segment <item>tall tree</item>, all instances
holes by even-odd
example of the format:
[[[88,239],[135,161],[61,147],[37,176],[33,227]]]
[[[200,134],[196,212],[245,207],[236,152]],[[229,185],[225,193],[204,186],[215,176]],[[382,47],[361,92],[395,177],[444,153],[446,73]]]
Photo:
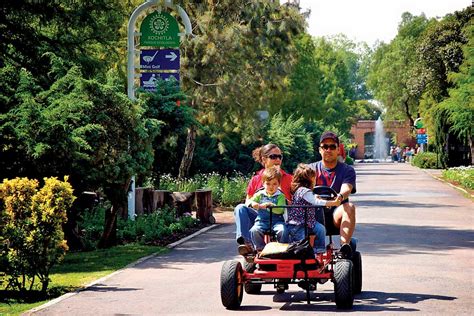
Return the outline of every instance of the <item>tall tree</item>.
[[[407,12],[402,14],[402,20],[399,26],[398,33],[394,40],[388,45],[382,44],[377,50],[368,75],[368,85],[373,92],[376,99],[382,102],[387,111],[387,118],[408,120],[412,126],[414,121],[418,117],[419,113],[418,106],[425,82],[419,80],[421,71],[418,56],[416,51],[417,43],[419,42],[424,31],[430,22],[424,15],[415,16]]]
[[[64,76],[59,78],[48,90],[35,89],[35,80],[31,74],[23,70],[20,74],[20,84],[17,91],[18,105],[7,113],[0,115],[0,130],[6,139],[14,139],[21,149],[24,155],[20,161],[21,166],[31,166],[32,170],[25,173],[34,173],[37,177],[70,175],[71,184],[78,194],[86,190],[95,190],[102,188],[113,206],[106,213],[104,232],[99,246],[105,247],[114,244],[116,218],[118,214],[126,214],[126,196],[131,176],[136,174],[140,175],[149,170],[153,160],[152,141],[159,131],[159,123],[156,119],[145,117],[141,104],[133,104],[121,91],[121,86],[113,86],[93,80],[85,79],[78,67],[73,67]],[[8,144],[2,149],[13,149]]]
[[[370,97],[364,85],[365,77],[364,59],[369,55],[368,47],[365,51],[343,36],[339,36],[331,39],[322,38],[314,39],[307,35],[302,35],[297,42],[298,59],[297,63],[289,77],[289,86],[285,93],[276,94],[272,101],[272,110],[277,112],[281,110],[282,114],[286,117],[293,115],[302,116],[307,122],[316,121],[323,126],[332,126],[348,133],[357,107],[356,100]]]
[[[425,36],[418,49],[423,59],[423,72],[428,83],[424,92],[422,101],[420,105],[423,115],[429,123],[429,127],[435,134],[434,143],[441,157],[440,161],[443,166],[452,166],[469,163],[472,159],[472,121],[473,117],[472,94],[472,84],[471,80],[472,70],[472,21],[474,14],[474,7],[469,7],[464,10],[448,15],[428,29]],[[471,146],[471,152],[463,150],[467,146]]]
[[[183,85],[188,95],[192,96],[191,104],[195,107],[201,124],[219,124],[223,133],[240,132],[255,118],[255,110],[265,108],[265,91],[270,90],[278,90],[284,83],[283,78],[288,74],[294,61],[294,51],[293,38],[303,31],[304,21],[298,11],[291,7],[281,6],[276,1],[226,1],[185,2],[184,6],[188,14],[193,18],[193,32],[196,36],[185,41],[183,47],[182,70],[183,74]],[[193,150],[196,131],[192,126],[188,133],[188,142],[180,170],[180,175],[184,176],[189,170]]]
[[[10,64],[15,67],[28,69],[44,88],[48,86],[56,79],[49,76],[50,72],[48,58],[43,57],[45,53],[51,52],[58,56],[67,63],[71,62],[82,67],[84,75],[89,78],[98,74],[104,74],[106,69],[122,56],[117,55],[118,43],[120,36],[119,30],[123,24],[126,13],[123,2],[118,0],[72,1],[39,1],[17,0],[3,0],[0,5],[0,68]]]

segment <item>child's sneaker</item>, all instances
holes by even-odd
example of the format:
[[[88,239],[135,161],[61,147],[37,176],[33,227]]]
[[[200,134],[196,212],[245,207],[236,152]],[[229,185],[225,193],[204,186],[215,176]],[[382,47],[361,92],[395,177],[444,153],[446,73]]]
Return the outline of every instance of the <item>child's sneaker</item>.
[[[255,254],[255,251],[252,244],[248,243],[245,243],[238,246],[238,251],[240,255],[244,256],[251,255]]]

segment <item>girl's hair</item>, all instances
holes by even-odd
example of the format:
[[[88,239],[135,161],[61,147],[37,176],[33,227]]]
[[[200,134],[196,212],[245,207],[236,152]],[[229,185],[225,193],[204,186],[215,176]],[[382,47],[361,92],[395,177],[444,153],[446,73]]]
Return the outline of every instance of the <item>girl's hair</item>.
[[[316,171],[315,170],[311,168],[307,164],[299,163],[293,174],[293,178],[291,184],[291,194],[294,194],[299,187],[305,187],[311,189],[313,184],[312,180],[314,179],[316,175]]]
[[[279,184],[281,181],[282,175],[279,169],[273,166],[274,167],[267,168],[263,171],[262,176],[262,182],[270,181],[274,179],[276,179],[278,182]]]
[[[277,145],[269,143],[269,144],[264,145],[257,148],[252,151],[252,156],[256,162],[258,162],[263,165],[263,158],[268,156],[270,151],[276,148],[280,148]]]

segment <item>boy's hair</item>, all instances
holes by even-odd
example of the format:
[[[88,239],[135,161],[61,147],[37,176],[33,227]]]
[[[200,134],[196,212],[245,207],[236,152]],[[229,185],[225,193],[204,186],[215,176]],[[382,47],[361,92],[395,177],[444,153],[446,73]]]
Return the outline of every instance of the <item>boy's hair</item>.
[[[312,189],[312,179],[316,176],[316,172],[315,170],[311,168],[306,164],[300,163],[297,167],[294,172],[293,177],[291,184],[291,193],[294,194],[299,187],[306,187],[310,189]]]
[[[274,167],[270,167],[265,169],[262,174],[262,183],[275,179],[280,183],[281,182],[282,174],[278,168]]]

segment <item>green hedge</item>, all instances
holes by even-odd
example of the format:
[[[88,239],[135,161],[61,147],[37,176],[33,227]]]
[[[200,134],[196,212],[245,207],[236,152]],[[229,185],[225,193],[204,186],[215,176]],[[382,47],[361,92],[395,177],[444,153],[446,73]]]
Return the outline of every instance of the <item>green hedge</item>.
[[[418,154],[413,158],[412,163],[415,166],[425,169],[439,169],[437,161],[438,158],[436,153],[428,152],[423,152]]]

